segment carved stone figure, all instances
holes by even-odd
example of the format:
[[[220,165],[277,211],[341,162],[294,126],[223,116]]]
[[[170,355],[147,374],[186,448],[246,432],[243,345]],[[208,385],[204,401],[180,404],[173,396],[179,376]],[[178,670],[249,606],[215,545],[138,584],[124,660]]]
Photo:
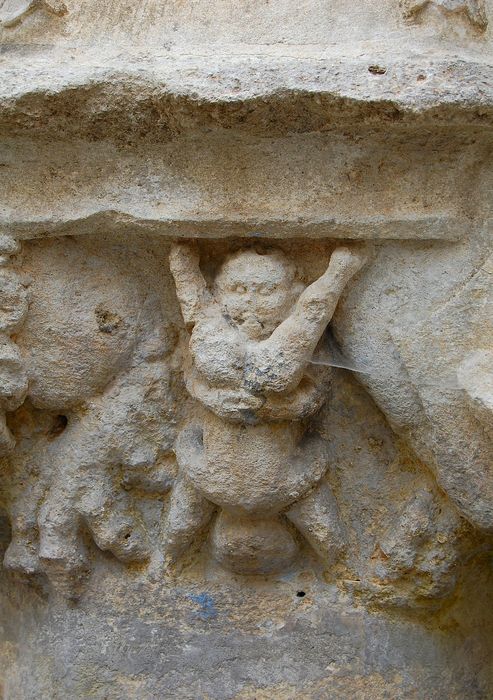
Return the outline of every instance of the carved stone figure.
[[[46,574],[55,588],[66,597],[77,598],[91,568],[85,532],[89,532],[99,548],[127,563],[150,559],[151,545],[128,486],[134,484],[164,492],[172,484],[172,474],[165,456],[172,446],[173,434],[170,416],[170,379],[169,356],[173,349],[173,333],[160,312],[160,300],[148,283],[128,274],[127,252],[115,246],[106,247],[106,257],[89,253],[86,243],[68,240],[36,248],[36,279],[27,277],[33,263],[31,251],[24,250],[23,273],[1,270],[2,332],[16,331],[17,346],[6,336],[0,364],[5,409],[9,411],[9,425],[16,435],[17,445],[6,426],[2,435],[4,463],[1,473],[8,487],[7,510],[12,528],[11,541],[4,556],[5,568],[27,576]],[[9,254],[17,251],[13,241],[4,236],[0,241],[5,265]],[[78,269],[78,281],[72,280],[67,260]],[[27,315],[27,291],[31,298]]]
[[[190,331],[190,364],[185,370],[187,391],[204,406],[199,424],[190,425],[179,435],[176,451],[180,474],[173,492],[167,525],[168,553],[174,558],[183,552],[194,536],[206,526],[216,506],[222,508],[211,535],[216,559],[239,573],[268,573],[290,564],[296,551],[296,543],[280,517],[281,513],[300,531],[328,564],[343,550],[344,537],[334,496],[322,478],[328,467],[323,440],[309,429],[308,420],[324,403],[324,387],[308,369],[313,352],[333,314],[344,287],[365,262],[361,254],[345,247],[334,250],[326,273],[299,295],[293,266],[280,250],[243,249],[227,257],[216,277],[213,292],[209,291],[199,266],[198,252],[190,245],[176,243],[171,250],[170,262],[185,323]]]
[[[493,699],[493,259],[492,254],[493,0],[247,0],[0,0],[0,695],[3,700],[155,700],[384,700]]]

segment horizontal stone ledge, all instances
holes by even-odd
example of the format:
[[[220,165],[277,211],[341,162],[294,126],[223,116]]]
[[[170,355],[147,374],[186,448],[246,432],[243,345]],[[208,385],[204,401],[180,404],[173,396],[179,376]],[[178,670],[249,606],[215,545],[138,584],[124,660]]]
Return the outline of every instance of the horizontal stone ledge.
[[[470,221],[447,215],[412,216],[397,218],[386,217],[334,218],[315,219],[299,217],[295,218],[239,217],[217,216],[189,218],[166,218],[156,219],[140,218],[121,211],[107,210],[71,219],[27,221],[0,219],[0,227],[21,239],[112,233],[128,236],[140,234],[152,234],[170,238],[194,238],[217,239],[232,237],[342,239],[383,240],[433,240],[456,241],[461,239],[472,225]]]
[[[162,141],[197,128],[234,128],[272,136],[292,132],[300,133],[329,130],[353,123],[397,126],[402,125],[467,124],[490,129],[493,125],[493,69],[487,58],[447,56],[434,57],[428,54],[400,55],[384,52],[363,56],[313,55],[308,57],[245,55],[126,55],[97,52],[94,57],[77,51],[55,49],[33,52],[26,47],[4,47],[0,101],[0,127],[4,134],[21,133],[77,136],[94,140],[109,138],[144,138]]]

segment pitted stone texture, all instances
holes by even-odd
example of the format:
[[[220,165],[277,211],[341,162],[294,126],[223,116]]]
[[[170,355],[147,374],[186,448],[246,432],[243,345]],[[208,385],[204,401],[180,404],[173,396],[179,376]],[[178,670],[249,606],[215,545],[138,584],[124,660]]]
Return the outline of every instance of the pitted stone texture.
[[[431,4],[440,9],[443,9],[445,13],[465,15],[475,27],[481,31],[485,30],[488,24],[488,21],[483,0],[403,0],[406,17],[411,18],[415,17]]]
[[[0,0],[1,45],[0,153],[0,409],[2,413],[0,485],[0,694],[8,700],[111,698],[237,700],[381,698],[483,700],[493,694],[491,403],[492,64],[493,0],[382,0],[190,1]],[[185,270],[182,292],[194,277],[211,307],[216,300],[226,326],[191,330],[196,303],[176,291],[168,254],[194,238],[203,279]],[[367,264],[337,286],[332,275],[340,248],[365,249]],[[303,307],[287,341],[257,353],[323,280],[323,294]],[[318,326],[304,352],[297,355],[297,335],[308,317]]]
[[[346,285],[367,261],[362,249],[335,248],[326,271],[305,289],[296,275],[296,265],[277,247],[247,247],[228,255],[216,274],[211,290],[200,268],[198,249],[193,244],[172,244],[170,263],[185,324],[190,331],[189,358],[185,368],[187,390],[203,407],[200,423],[192,430],[186,428],[175,449],[182,478],[189,484],[186,490],[172,491],[172,518],[169,522],[169,549],[173,560],[190,544],[195,532],[206,525],[206,501],[227,511],[216,520],[213,539],[216,559],[238,573],[271,573],[292,560],[297,546],[276,516],[282,512],[321,554],[327,565],[333,563],[344,547],[343,526],[339,523],[337,503],[327,483],[319,483],[328,467],[327,450],[319,435],[311,430],[309,420],[321,406],[327,386],[310,363]]]
[[[31,299],[28,321],[16,337],[29,381],[24,404],[9,420],[17,439],[18,446],[5,467],[8,489],[6,506],[11,518],[12,540],[4,559],[7,568],[25,574],[46,573],[56,587],[69,597],[77,596],[90,568],[83,533],[88,529],[102,550],[109,550],[123,561],[142,561],[151,556],[146,533],[133,499],[124,489],[129,484],[144,486],[147,480],[159,492],[169,489],[174,468],[169,459],[174,437],[171,394],[172,372],[169,362],[176,338],[173,321],[164,310],[156,288],[166,288],[166,279],[159,264],[159,257],[148,256],[144,269],[155,268],[152,286],[143,274],[129,272],[144,253],[120,243],[99,241],[95,248],[89,240],[66,240],[25,247],[23,268]]]
[[[288,580],[240,584],[219,581],[171,580],[146,581],[136,573],[123,576],[120,568],[100,573],[95,590],[76,607],[53,601],[49,607],[33,592],[21,592],[2,583],[1,632],[8,641],[0,651],[2,687],[7,698],[43,697],[105,700],[175,698],[194,700],[199,697],[217,700],[283,700],[374,699],[441,698],[481,700],[488,696],[491,679],[491,623],[485,620],[490,580],[465,581],[456,605],[440,619],[440,629],[427,619],[408,620],[363,610],[331,586],[317,584],[307,571]],[[464,637],[469,651],[464,655]],[[459,625],[463,634],[453,631]]]

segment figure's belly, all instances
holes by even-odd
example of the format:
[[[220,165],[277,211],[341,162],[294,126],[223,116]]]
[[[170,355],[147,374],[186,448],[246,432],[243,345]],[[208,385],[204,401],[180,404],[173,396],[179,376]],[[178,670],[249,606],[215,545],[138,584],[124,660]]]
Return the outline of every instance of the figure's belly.
[[[315,436],[302,437],[300,424],[288,423],[273,423],[249,426],[229,423],[208,412],[202,428],[202,446],[198,435],[180,441],[182,448],[176,452],[181,468],[185,470],[197,489],[210,500],[226,509],[238,509],[245,512],[262,514],[278,512],[301,497],[320,479],[328,465],[322,440]]]

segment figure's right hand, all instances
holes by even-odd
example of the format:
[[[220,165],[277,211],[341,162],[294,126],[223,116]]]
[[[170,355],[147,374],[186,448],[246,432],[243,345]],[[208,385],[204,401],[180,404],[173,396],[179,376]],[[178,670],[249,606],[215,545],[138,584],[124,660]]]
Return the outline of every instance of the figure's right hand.
[[[170,267],[172,272],[179,271],[190,267],[191,266],[195,267],[199,265],[199,252],[196,242],[182,241],[173,241],[170,248],[169,259]]]
[[[333,272],[338,272],[348,277],[357,273],[366,263],[369,257],[362,247],[352,247],[340,246],[335,249],[331,256],[328,270],[329,269]]]
[[[266,400],[262,397],[256,396],[242,388],[222,388],[212,387],[205,381],[200,376],[197,372],[193,372],[190,376],[186,378],[186,387],[191,396],[218,416],[232,422],[244,422],[246,412],[248,413],[252,422],[256,422],[258,413]]]

